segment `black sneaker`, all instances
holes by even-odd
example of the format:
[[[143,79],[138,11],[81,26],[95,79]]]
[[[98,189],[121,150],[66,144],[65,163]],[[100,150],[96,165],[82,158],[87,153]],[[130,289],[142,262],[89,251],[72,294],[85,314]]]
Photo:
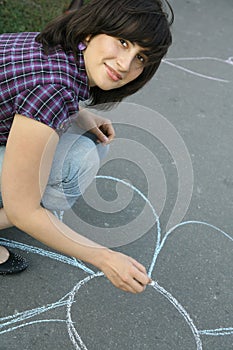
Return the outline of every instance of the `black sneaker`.
[[[23,257],[16,253],[9,251],[9,257],[7,261],[1,264],[0,265],[0,275],[4,275],[13,274],[21,272],[27,268],[28,267],[28,263]]]

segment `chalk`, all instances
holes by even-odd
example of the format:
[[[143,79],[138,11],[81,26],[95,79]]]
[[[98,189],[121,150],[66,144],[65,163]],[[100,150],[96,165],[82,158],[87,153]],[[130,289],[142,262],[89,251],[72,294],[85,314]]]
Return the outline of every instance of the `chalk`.
[[[212,61],[219,62],[230,65],[233,65],[233,57],[229,57],[229,58],[225,60],[223,59],[212,57],[182,57],[178,58],[167,58],[162,60],[162,62],[166,64],[176,68],[193,75],[202,78],[218,82],[226,83],[230,83],[231,81],[225,79],[219,78],[214,77],[199,73],[193,70],[186,68],[179,64],[174,63],[172,62],[181,61]]]

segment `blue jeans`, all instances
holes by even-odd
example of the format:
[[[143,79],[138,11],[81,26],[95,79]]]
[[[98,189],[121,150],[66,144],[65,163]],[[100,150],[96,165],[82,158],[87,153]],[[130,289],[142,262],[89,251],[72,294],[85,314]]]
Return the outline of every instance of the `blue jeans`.
[[[50,210],[60,210],[64,211],[70,209],[74,204],[79,196],[81,196],[93,180],[98,171],[100,163],[100,160],[106,156],[108,151],[108,146],[104,146],[96,143],[96,137],[92,134],[88,133],[81,135],[74,133],[67,132],[61,136],[58,144],[56,150],[50,174],[47,186],[43,195],[41,205]],[[4,157],[5,147],[1,145],[0,150],[0,170],[1,172],[3,157]],[[3,207],[2,197],[0,192],[0,207]]]

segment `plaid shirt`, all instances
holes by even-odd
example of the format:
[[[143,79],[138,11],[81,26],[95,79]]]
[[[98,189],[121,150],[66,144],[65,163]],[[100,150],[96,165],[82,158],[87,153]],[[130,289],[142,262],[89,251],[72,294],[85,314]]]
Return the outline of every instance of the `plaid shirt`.
[[[16,34],[4,34],[0,35],[0,144],[6,144],[15,113],[19,114],[39,121],[51,127],[60,134],[64,132],[69,126],[74,115],[79,109],[79,100],[83,101],[89,98],[89,93],[88,80],[85,68],[83,56],[81,52],[79,54],[79,62],[75,62],[74,56],[72,52],[66,53],[60,48],[47,55],[44,52],[41,44],[35,42],[35,38],[38,33],[20,33]]]

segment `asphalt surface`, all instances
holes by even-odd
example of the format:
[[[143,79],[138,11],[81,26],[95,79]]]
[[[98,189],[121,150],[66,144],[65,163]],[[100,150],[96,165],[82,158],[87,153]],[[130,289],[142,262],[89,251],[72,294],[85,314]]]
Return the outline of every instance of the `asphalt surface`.
[[[186,350],[227,350],[233,348],[233,281],[232,277],[233,257],[232,202],[233,192],[233,166],[232,162],[233,132],[232,110],[233,56],[232,36],[233,32],[233,4],[231,0],[172,0],[176,20],[173,27],[174,43],[155,77],[141,92],[130,98],[115,110],[106,114],[113,122],[117,131],[117,137],[98,174],[101,178],[92,184],[87,192],[64,217],[64,221],[79,232],[101,243],[132,256],[145,265],[155,283],[140,295],[127,294],[114,288],[105,277],[93,274],[97,270],[92,266],[78,267],[76,261],[52,255],[52,250],[15,228],[3,230],[1,235],[11,247],[21,242],[17,249],[30,261],[30,267],[22,274],[0,278],[0,350],[52,349],[125,350],[133,349]]]

